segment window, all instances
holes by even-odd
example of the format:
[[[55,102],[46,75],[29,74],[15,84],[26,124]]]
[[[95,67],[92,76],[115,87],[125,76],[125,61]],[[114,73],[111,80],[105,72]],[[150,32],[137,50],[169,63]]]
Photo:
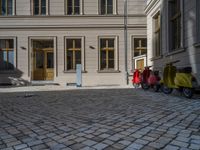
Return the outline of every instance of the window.
[[[48,4],[48,0],[33,0],[33,15],[46,15],[48,11],[48,7],[47,2]]]
[[[0,15],[2,16],[6,16],[13,15],[14,11],[14,6],[13,8],[14,0],[0,0]]]
[[[76,39],[66,39],[66,61],[67,59],[66,64],[66,70],[74,70],[76,69],[76,65],[79,64],[83,64],[81,63],[82,59],[82,40],[78,38]]]
[[[197,23],[196,24],[197,28],[196,26],[197,33],[196,31],[197,34],[196,39],[196,43],[200,43],[200,8],[199,10],[200,6],[200,0],[196,0],[196,17]]]
[[[114,14],[114,0],[100,0],[100,13],[101,15],[105,15]]]
[[[14,40],[12,39],[0,39],[0,70],[14,70]]]
[[[146,55],[147,53],[147,39],[145,38],[134,38],[134,57],[141,56],[142,55]]]
[[[103,38],[101,39],[100,40],[100,70],[104,70],[115,69],[115,39],[111,38]]]
[[[169,8],[170,8],[169,12],[171,13],[170,18],[170,30],[171,36],[169,37],[170,41],[171,48],[169,49],[172,51],[176,50],[181,48],[181,4],[180,0],[170,0],[169,3]]]
[[[66,0],[66,14],[69,15],[79,15],[81,12],[81,6],[80,8],[81,4],[81,0]]]
[[[153,18],[154,20],[154,44],[153,42],[154,46],[153,48],[154,52],[154,57],[160,56],[161,52],[161,44],[160,46],[161,40],[161,32],[160,25],[161,27],[160,18],[160,12]]]

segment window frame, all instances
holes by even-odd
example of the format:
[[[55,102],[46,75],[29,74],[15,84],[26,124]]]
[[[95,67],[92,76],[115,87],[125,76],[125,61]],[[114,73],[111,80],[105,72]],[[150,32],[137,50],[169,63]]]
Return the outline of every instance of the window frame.
[[[46,13],[45,14],[41,14],[42,7],[41,4],[41,0],[39,0],[39,14],[33,14],[35,13],[34,8],[34,0],[32,0],[31,3],[31,12],[32,16],[45,16],[49,15],[49,0],[46,0]]]
[[[184,2],[182,0],[178,0],[180,1],[180,11],[175,14],[172,13],[173,7],[172,9],[173,5],[171,3],[175,0],[168,0],[167,3],[167,9],[168,17],[167,21],[168,19],[168,25],[167,23],[168,29],[167,35],[168,39],[167,37],[168,43],[168,54],[166,55],[170,55],[178,52],[182,52],[184,49],[184,41],[183,43],[184,39],[184,12],[183,14]],[[180,29],[179,28],[180,32],[179,34],[180,34],[179,38],[180,42],[180,46],[176,48],[173,47],[173,41],[174,41],[172,36],[176,36],[172,34],[176,34],[172,31],[173,29],[173,24],[172,20],[173,21],[178,18],[179,16],[180,18],[180,27],[179,25]],[[176,45],[175,43],[174,45]]]
[[[105,14],[102,14],[101,7],[102,9],[101,2],[103,0],[98,0],[98,6],[99,4],[98,10],[98,14],[101,15],[117,15],[117,0],[112,0],[113,2],[113,13],[112,14],[108,14],[107,11],[107,9],[104,10],[106,10]],[[107,3],[107,0],[106,1]],[[106,6],[107,8],[107,5]]]
[[[119,53],[118,46],[119,48],[118,43],[119,45],[118,40],[118,36],[98,36],[98,72],[119,72],[119,56],[118,58]],[[113,70],[111,67],[111,69],[107,68],[105,69],[101,69],[101,39],[114,39],[114,66]]]
[[[64,72],[75,73],[76,71],[76,69],[68,69],[67,66],[67,40],[70,39],[80,39],[81,41],[81,59],[82,71],[85,72],[85,37],[81,36],[65,36],[64,39],[64,46],[65,44],[64,49]]]
[[[13,40],[13,53],[14,51],[13,56],[14,54],[13,58],[14,56],[13,60],[14,64],[12,65],[14,65],[14,69],[8,70],[0,70],[0,73],[6,73],[15,72],[17,68],[17,37],[9,36],[0,36],[0,40]]]
[[[161,56],[162,54],[162,49],[161,51],[162,43],[162,33],[161,14],[160,9],[153,17],[153,26],[152,35],[153,41],[152,39],[152,44],[153,58],[156,58]],[[156,28],[156,23],[159,26],[157,27]]]
[[[16,0],[12,0],[12,14],[10,14],[6,13],[6,15],[2,15],[2,14],[1,10],[2,12],[1,5],[1,1],[0,4],[0,17],[6,16],[4,17],[12,16],[16,15]],[[6,12],[8,12],[8,5],[6,5],[7,7],[6,8]],[[9,0],[6,0],[6,4],[7,2]]]
[[[77,16],[75,15],[79,16],[77,15],[83,15],[84,14],[83,11],[83,0],[79,0],[79,14],[75,14],[74,12],[71,14],[68,14],[68,3],[67,5],[68,0],[66,0],[64,1],[65,9],[65,15],[72,16]],[[73,3],[74,5],[74,0],[72,0],[72,4],[73,12],[74,10],[74,6]]]

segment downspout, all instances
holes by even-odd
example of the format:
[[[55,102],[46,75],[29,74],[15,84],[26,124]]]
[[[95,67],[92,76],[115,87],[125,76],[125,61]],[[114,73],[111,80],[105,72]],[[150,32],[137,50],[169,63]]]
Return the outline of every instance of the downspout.
[[[128,71],[127,56],[128,47],[127,34],[127,29],[128,31],[127,27],[128,21],[127,23],[128,17],[128,9],[127,8],[128,4],[128,0],[124,0],[124,43],[125,57],[125,79],[127,86],[129,84],[128,77]]]

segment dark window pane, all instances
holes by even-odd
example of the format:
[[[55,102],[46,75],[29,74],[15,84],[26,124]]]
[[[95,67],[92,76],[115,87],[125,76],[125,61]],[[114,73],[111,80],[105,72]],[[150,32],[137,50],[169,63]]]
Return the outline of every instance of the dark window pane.
[[[109,60],[110,59],[114,59],[114,50],[110,50],[108,53]]]
[[[8,2],[7,6],[8,8],[7,13],[8,15],[12,15],[13,11],[13,0],[9,0],[6,2]]]
[[[100,68],[102,69],[106,69],[106,51],[101,51],[101,55],[100,53],[101,57],[100,67],[101,66]]]
[[[39,0],[34,0],[34,15],[39,15]]]
[[[46,7],[46,0],[41,0],[41,5],[42,7]]]
[[[80,7],[75,7],[74,10],[74,14],[78,15],[79,13],[80,15]]]
[[[6,0],[2,0],[2,15],[6,15],[6,8],[7,10],[6,5]]]
[[[6,48],[6,40],[0,40],[0,46],[1,50],[2,48]]]
[[[100,39],[100,48],[105,48],[106,46],[106,40],[104,39]]]
[[[71,15],[73,13],[72,8],[73,7],[68,7],[67,12],[67,14]]]
[[[53,53],[47,53],[47,68],[54,68],[54,58],[52,57],[54,57]]]
[[[73,52],[71,51],[67,51],[67,70],[69,70],[73,69]]]
[[[67,39],[67,49],[72,48],[73,48],[73,40],[71,39]]]
[[[75,39],[75,48],[81,48],[81,39]]]
[[[112,47],[113,49],[114,45],[114,39],[108,39],[108,47]]]
[[[6,47],[10,48],[14,48],[14,44],[13,39],[8,39],[7,41],[6,39],[6,44],[7,42]]]
[[[101,14],[105,14],[106,12],[106,8],[105,10],[106,6],[106,0],[101,0]]]
[[[110,59],[108,63],[109,63],[108,66],[109,69],[114,69],[114,59]]]
[[[72,7],[72,0],[67,0],[67,5],[68,7]]]
[[[80,0],[74,0],[74,6],[77,7],[78,6],[79,8],[80,4]]]
[[[45,6],[41,8],[41,15],[46,15],[46,7]]]
[[[107,6],[107,14],[113,14],[113,6]]]
[[[141,40],[142,44],[141,42],[142,46],[143,47],[147,47],[147,39],[143,39]]]

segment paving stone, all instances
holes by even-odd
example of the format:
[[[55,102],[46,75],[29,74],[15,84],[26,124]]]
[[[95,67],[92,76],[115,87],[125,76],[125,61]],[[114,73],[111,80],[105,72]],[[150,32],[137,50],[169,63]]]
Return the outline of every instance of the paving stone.
[[[131,141],[123,140],[118,142],[121,144],[127,146],[131,144]]]
[[[95,148],[97,150],[101,150],[107,147],[109,145],[107,145],[103,143],[99,143],[93,146],[93,148]]]
[[[131,150],[135,149],[139,150],[140,149],[145,146],[140,144],[134,143],[130,145],[124,150],[129,150],[133,149]]]
[[[88,146],[90,146],[95,145],[97,142],[91,140],[87,140],[81,143]]]
[[[179,150],[179,147],[178,146],[168,145],[163,149],[166,150]]]
[[[176,146],[183,147],[187,147],[189,144],[185,142],[182,142],[174,140],[174,141],[171,142],[171,144]]]
[[[194,150],[199,150],[200,149],[200,145],[198,144],[192,144],[188,147]]]
[[[25,144],[19,144],[21,145],[17,145],[13,147],[18,150],[18,149],[22,149],[27,147],[27,145]]]

